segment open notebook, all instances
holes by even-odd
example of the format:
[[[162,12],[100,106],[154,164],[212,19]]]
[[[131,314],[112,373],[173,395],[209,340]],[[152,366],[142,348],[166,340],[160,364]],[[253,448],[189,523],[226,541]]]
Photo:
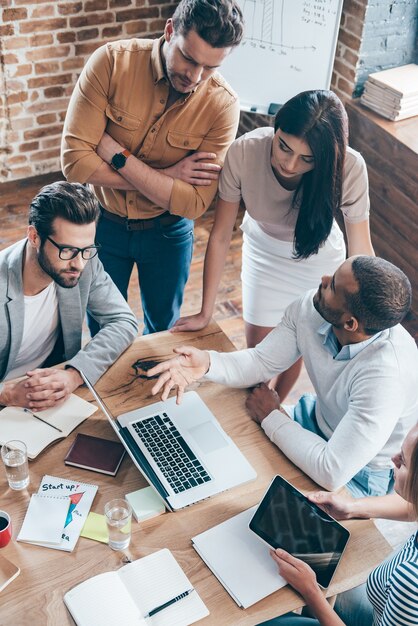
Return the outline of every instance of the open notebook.
[[[187,626],[207,616],[210,613],[196,591],[149,618],[143,617],[154,609],[193,587],[172,554],[168,549],[163,549],[124,566],[118,570],[97,575],[76,586],[64,595],[64,601],[77,626],[114,626],[119,623],[125,626]]]
[[[49,445],[57,440],[67,437],[76,427],[97,410],[94,405],[73,394],[60,406],[32,414],[19,407],[6,407],[0,411],[1,428],[0,433],[0,445],[11,440],[20,440],[25,442],[28,452],[28,458],[32,460]],[[38,416],[61,430],[61,432],[33,416]]]

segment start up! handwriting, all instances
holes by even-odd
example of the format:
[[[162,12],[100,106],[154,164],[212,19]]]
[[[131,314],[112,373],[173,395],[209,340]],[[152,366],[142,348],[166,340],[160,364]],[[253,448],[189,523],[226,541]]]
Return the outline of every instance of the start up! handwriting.
[[[71,492],[76,490],[79,486],[80,485],[71,484],[63,485],[65,484],[61,483],[56,485],[50,484],[42,484],[42,491],[44,492],[50,490],[66,490]]]

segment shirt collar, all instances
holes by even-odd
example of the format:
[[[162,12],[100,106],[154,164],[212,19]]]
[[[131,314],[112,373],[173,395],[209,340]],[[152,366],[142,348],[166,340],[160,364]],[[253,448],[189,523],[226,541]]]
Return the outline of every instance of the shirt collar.
[[[162,57],[162,47],[165,41],[165,37],[163,36],[158,39],[154,40],[151,52],[151,64],[154,81],[155,85],[156,84],[163,79],[167,80],[165,73],[164,68]]]
[[[381,335],[381,332],[377,333],[371,337],[361,342],[356,343],[343,346],[340,348],[338,341],[335,335],[331,324],[325,321],[318,329],[318,334],[324,337],[323,342],[324,347],[331,355],[336,360],[350,360],[362,351],[366,347]]]
[[[163,61],[162,50],[163,45],[165,42],[165,36],[163,35],[158,39],[154,40],[151,52],[151,64],[154,81],[154,85],[163,80],[165,80],[169,86],[169,82],[165,72]],[[191,91],[187,93],[183,99],[185,102],[200,86],[200,84]]]

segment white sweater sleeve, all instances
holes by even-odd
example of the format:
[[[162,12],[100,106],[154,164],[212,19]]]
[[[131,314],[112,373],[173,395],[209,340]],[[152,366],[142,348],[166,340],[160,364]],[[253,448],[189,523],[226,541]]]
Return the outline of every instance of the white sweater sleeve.
[[[299,309],[299,300],[287,308],[280,324],[268,334],[266,338],[254,348],[230,353],[220,353],[213,351],[209,351],[210,359],[210,367],[205,377],[208,380],[233,387],[249,387],[262,382],[266,382],[279,373],[288,369],[300,356],[296,333],[296,320]]]
[[[357,380],[351,381],[351,390],[348,409],[328,441],[306,429],[276,410],[271,413],[262,421],[262,427],[266,434],[282,451],[287,457],[322,487],[332,491],[338,489],[345,484],[374,458],[384,446],[389,438],[402,412],[402,391],[399,379],[393,376],[393,372],[384,373],[370,369]]]

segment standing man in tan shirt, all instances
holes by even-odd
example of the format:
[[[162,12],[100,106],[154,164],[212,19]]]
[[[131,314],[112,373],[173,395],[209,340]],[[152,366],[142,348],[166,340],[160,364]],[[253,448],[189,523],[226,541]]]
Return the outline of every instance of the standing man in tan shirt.
[[[65,122],[62,145],[62,167],[67,180],[92,184],[102,207],[102,213],[97,232],[97,243],[101,244],[100,259],[125,298],[133,265],[137,263],[146,334],[170,328],[178,318],[193,251],[193,220],[205,212],[216,194],[218,173],[226,152],[236,133],[239,117],[239,105],[236,94],[216,71],[228,54],[240,43],[243,33],[242,13],[234,0],[182,0],[171,19],[167,21],[163,37],[158,40],[133,39],[106,44],[97,50],[87,62],[73,93]],[[92,335],[99,329],[91,323]]]

